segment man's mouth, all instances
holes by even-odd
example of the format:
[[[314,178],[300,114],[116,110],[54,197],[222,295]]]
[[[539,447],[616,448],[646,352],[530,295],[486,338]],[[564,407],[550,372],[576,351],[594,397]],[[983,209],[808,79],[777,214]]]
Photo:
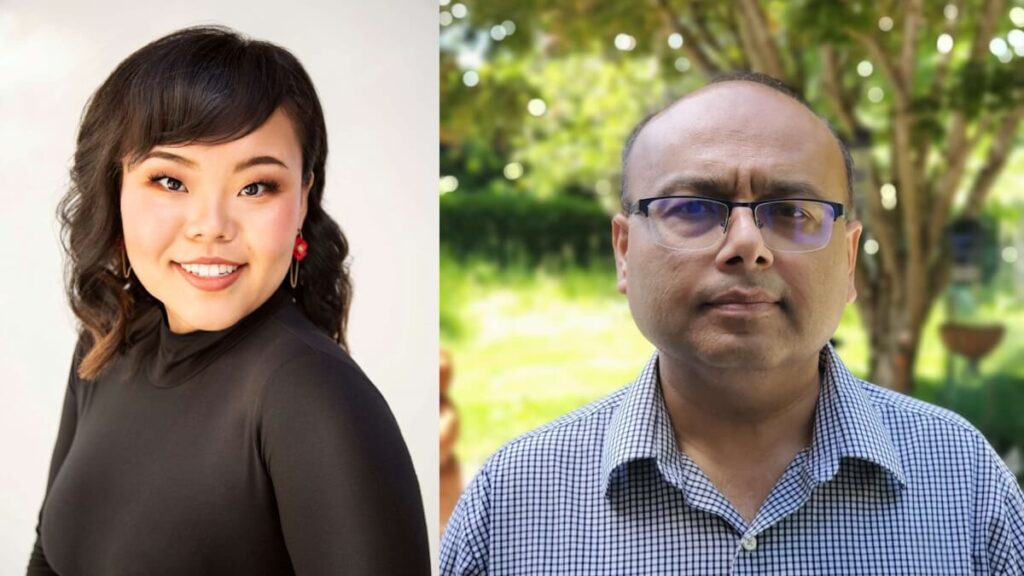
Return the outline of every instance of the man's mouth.
[[[766,291],[758,290],[748,290],[732,289],[715,296],[708,301],[706,305],[715,307],[728,306],[747,306],[770,305],[776,305],[780,303],[780,299],[776,296]]]

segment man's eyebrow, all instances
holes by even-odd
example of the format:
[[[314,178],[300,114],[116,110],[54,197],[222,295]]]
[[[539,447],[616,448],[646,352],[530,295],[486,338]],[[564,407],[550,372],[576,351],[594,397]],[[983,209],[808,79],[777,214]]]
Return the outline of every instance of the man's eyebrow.
[[[723,197],[731,195],[734,187],[731,183],[723,179],[713,177],[681,175],[671,179],[665,183],[656,191],[655,196],[669,196],[683,191],[696,193],[700,195]]]
[[[802,198],[825,199],[825,195],[815,186],[806,182],[799,181],[771,180],[761,186],[759,191],[761,199],[774,198]]]
[[[655,196],[668,196],[683,192],[694,193],[704,196],[728,198],[736,194],[734,184],[726,179],[713,177],[681,175],[668,181],[657,190]],[[794,198],[798,197],[820,199],[825,199],[825,195],[815,186],[806,182],[795,180],[770,180],[762,182],[754,182],[755,193],[759,199],[786,198]]]
[[[175,162],[186,166],[193,169],[197,168],[198,164],[194,161],[180,155],[160,150],[152,150],[141,157],[131,165],[135,166],[148,159],[153,158],[163,159]],[[284,162],[272,156],[266,155],[253,157],[238,163],[235,167],[235,173],[239,172],[257,165],[276,165],[286,169],[288,168]]]

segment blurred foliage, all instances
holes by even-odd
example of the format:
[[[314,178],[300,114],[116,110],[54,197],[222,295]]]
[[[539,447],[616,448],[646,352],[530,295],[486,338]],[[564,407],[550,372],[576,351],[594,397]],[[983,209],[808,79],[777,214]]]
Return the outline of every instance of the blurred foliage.
[[[620,150],[631,129],[645,114],[705,83],[709,72],[700,65],[703,57],[718,69],[757,68],[743,44],[742,24],[737,3],[657,0],[644,3],[588,0],[486,2],[482,0],[463,0],[468,14],[441,28],[442,173],[458,176],[461,194],[487,190],[497,185],[542,198],[560,194],[592,197],[609,213],[617,204]],[[891,170],[889,125],[894,111],[893,85],[864,39],[875,41],[886,54],[899,55],[901,4],[890,2],[801,0],[760,2],[789,84],[799,91],[851,141],[855,137],[839,119],[836,104],[824,91],[821,45],[834,48],[838,84],[855,99],[849,102],[858,124],[870,131],[874,157],[882,171]],[[910,98],[916,137],[935,145],[927,166],[940,171],[950,114],[959,109],[972,121],[1020,105],[1024,57],[1002,62],[986,50],[980,62],[970,58],[972,36],[988,4],[981,0],[961,1],[955,19],[944,17],[944,2],[927,2],[919,28]],[[955,39],[948,63],[936,48],[936,37],[949,32]],[[1013,26],[1006,14],[1012,3],[998,17],[995,33],[1003,38]],[[523,176],[509,182],[502,169],[513,161],[523,165]],[[892,14],[896,29],[889,33],[879,32],[879,17]],[[527,109],[532,99],[544,101],[547,110],[535,117]],[[872,102],[867,93],[874,87],[886,94],[882,102]],[[872,63],[872,71],[863,77],[856,69],[861,62]],[[669,37],[682,31],[682,45],[670,46]],[[623,34],[633,41],[616,48],[617,38]],[[475,74],[476,83],[470,87],[464,80],[466,73]]]
[[[609,236],[610,220],[600,207],[591,202],[573,197],[557,197],[540,199],[503,194],[477,194],[467,195],[449,194],[441,198],[440,227],[451,256],[464,260],[472,256],[490,259],[502,266],[515,265],[525,267],[542,265],[552,267],[588,266],[594,263],[610,263],[612,259]]]

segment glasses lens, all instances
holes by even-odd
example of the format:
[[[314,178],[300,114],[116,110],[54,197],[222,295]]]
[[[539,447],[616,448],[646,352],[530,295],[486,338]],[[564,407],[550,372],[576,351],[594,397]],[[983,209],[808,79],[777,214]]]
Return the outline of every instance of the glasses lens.
[[[790,200],[765,203],[758,206],[756,217],[761,226],[762,234],[766,245],[769,249],[790,252],[803,252],[816,250],[823,247],[829,242],[835,218],[833,209],[829,204],[807,200]]]
[[[716,201],[694,198],[659,198],[648,204],[648,219],[654,227],[660,243],[668,247],[678,249],[699,249],[711,246],[722,236],[722,227],[727,217],[727,206]]]

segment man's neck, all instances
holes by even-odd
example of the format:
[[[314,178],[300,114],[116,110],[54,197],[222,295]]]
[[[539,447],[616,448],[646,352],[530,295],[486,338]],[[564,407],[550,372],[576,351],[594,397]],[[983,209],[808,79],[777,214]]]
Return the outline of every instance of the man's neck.
[[[767,495],[798,452],[809,445],[813,430],[814,414],[820,387],[817,356],[785,363],[783,368],[768,370],[726,369],[676,361],[664,354],[659,354],[659,375],[666,406],[679,448],[697,464],[748,522],[752,521]]]

